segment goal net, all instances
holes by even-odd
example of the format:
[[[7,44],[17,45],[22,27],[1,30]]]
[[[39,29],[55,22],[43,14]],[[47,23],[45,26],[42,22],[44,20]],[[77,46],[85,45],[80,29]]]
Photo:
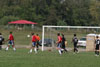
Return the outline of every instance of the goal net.
[[[43,26],[42,29],[42,51],[47,50],[45,49],[50,48],[52,50],[56,48],[57,46],[56,42],[57,40],[57,33],[64,34],[67,44],[66,45],[67,48],[72,48],[73,46],[72,40],[73,36],[73,34],[76,34],[78,39],[80,40],[78,41],[82,40],[82,42],[80,42],[79,41],[78,46],[86,47],[87,51],[92,50],[93,50],[94,46],[94,42],[95,38],[96,35],[94,34],[99,34],[100,32],[100,27],[85,26]],[[88,44],[90,45],[85,45]],[[92,48],[91,46],[92,43]],[[93,39],[94,37],[94,41]]]

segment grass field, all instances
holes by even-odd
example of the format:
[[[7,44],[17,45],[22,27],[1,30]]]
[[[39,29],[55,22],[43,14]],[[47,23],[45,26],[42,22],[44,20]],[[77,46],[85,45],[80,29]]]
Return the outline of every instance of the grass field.
[[[73,54],[73,52],[64,53],[64,54],[60,56],[57,51],[50,52],[48,51],[43,51],[45,52],[39,51],[38,54],[36,54],[33,52],[32,54],[28,54],[29,49],[17,49],[17,50],[15,53],[11,48],[9,51],[5,51],[5,50],[4,48],[1,52],[0,50],[0,67],[90,67],[88,66],[93,67],[100,67],[100,57],[98,57],[94,56],[94,52],[81,52],[78,54]],[[9,31],[13,31],[13,34],[15,38],[15,45],[29,45],[31,38],[27,38],[27,35],[31,33],[32,32],[38,33],[40,36],[41,38],[42,36],[42,31],[40,30],[41,31],[33,30],[20,30],[22,31],[16,30],[8,30],[0,29],[0,30],[2,33],[6,41],[7,38],[8,40]],[[51,32],[51,33],[50,35],[50,32],[47,31],[47,33],[45,33],[45,38],[50,36],[52,34],[52,38],[55,40],[57,40],[57,33],[60,32],[65,34],[66,39],[68,42],[68,47],[72,47],[71,38],[72,40],[73,34],[74,33],[76,33],[78,38],[80,38],[85,36],[89,33],[93,33],[91,32],[89,32],[87,33],[82,30],[83,31],[76,31],[76,29],[73,33],[73,31],[67,31],[63,30],[61,31],[62,30],[55,32]],[[4,44],[7,45],[7,43]]]
[[[1,52],[0,50],[0,67],[100,67],[100,57],[98,57],[94,56],[94,52],[81,52],[78,54],[73,54],[72,52],[64,53],[63,55],[59,55],[57,51],[52,52],[46,51],[43,52],[39,51],[38,54],[36,54],[33,52],[32,54],[28,54],[29,49],[17,49],[16,53],[15,51],[14,53],[12,49],[8,50],[10,51],[5,51],[4,48]]]

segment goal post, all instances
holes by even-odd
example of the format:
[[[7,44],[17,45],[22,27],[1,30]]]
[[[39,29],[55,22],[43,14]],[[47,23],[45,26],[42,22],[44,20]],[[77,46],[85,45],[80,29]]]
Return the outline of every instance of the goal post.
[[[48,28],[61,28],[74,29],[100,29],[100,27],[94,26],[53,26],[46,25],[42,26],[42,51],[44,51],[44,40],[45,36],[44,38],[45,34],[45,29]]]

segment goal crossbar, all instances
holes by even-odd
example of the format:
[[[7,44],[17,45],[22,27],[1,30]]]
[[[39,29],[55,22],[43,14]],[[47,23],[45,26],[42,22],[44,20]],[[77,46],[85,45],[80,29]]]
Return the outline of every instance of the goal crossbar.
[[[46,25],[42,26],[42,51],[44,51],[44,36],[45,28],[74,28],[87,29],[99,29],[100,27],[96,26],[53,26]]]

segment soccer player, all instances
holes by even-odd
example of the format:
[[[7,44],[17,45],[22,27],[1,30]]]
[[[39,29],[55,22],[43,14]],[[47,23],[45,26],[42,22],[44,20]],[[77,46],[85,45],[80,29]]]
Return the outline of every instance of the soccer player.
[[[12,34],[12,32],[10,32],[9,37],[7,41],[9,41],[8,44],[7,49],[6,47],[6,52],[8,50],[10,45],[12,45],[14,51],[16,51],[15,45],[14,42],[14,38]]]
[[[76,34],[74,34],[74,38],[73,36],[72,40],[74,47],[74,53],[77,52],[78,53],[77,45],[78,41],[78,37],[77,39]]]
[[[4,39],[1,33],[0,34],[0,51],[2,49],[2,45],[4,41]]]
[[[36,45],[38,51],[39,47],[40,43],[39,44],[40,38],[38,34],[36,34],[36,40],[37,38]]]
[[[61,42],[62,44],[62,36],[61,38],[60,33],[58,33],[57,36],[58,41],[57,42],[58,45],[57,46],[58,51],[61,56],[62,53],[61,44],[62,46]]]
[[[32,34],[32,46],[29,52],[30,53],[32,53],[32,49],[34,49],[35,53],[37,53],[36,42],[37,40],[35,35],[34,34],[33,32]]]
[[[62,50],[63,48],[66,53],[67,51],[65,46],[65,42],[66,40],[63,33],[62,35]]]
[[[100,43],[100,39],[97,39],[100,37],[96,36],[95,45],[95,56],[99,56],[99,49]]]

